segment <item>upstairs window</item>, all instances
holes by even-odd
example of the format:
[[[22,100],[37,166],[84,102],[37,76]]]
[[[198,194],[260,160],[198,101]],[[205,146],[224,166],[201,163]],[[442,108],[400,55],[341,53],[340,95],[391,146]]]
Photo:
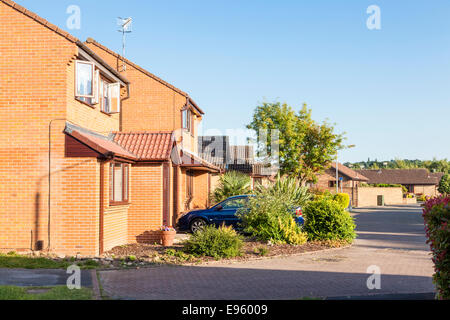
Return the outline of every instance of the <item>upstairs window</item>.
[[[80,61],[76,61],[76,91],[75,96],[82,98],[94,98],[94,76],[95,68],[93,62]]]
[[[101,110],[106,113],[120,113],[120,83],[109,83],[104,80],[100,80],[100,90],[99,95],[100,99]]]
[[[120,91],[121,87],[119,82],[112,83],[105,79],[100,74],[100,70],[96,70],[94,63],[91,62],[76,60],[76,76],[75,83],[76,81],[75,95],[77,99],[93,107],[97,104],[100,104],[101,111],[110,114],[115,113],[119,113],[121,104],[120,97]]]
[[[191,110],[189,109],[187,109],[182,111],[182,123],[183,129],[185,129],[189,132],[193,134],[193,114]]]

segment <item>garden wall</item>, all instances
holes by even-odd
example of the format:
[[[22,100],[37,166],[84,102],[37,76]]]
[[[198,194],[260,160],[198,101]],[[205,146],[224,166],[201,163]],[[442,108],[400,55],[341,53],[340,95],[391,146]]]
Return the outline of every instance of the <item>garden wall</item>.
[[[384,196],[384,201],[385,205],[394,205],[403,204],[403,196],[401,187],[358,187],[358,207],[377,206],[377,198],[380,194]]]

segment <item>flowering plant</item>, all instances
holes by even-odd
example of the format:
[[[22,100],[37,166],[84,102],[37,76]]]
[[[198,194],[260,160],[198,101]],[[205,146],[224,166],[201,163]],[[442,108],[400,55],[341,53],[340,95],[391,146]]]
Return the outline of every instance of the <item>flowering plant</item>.
[[[438,291],[437,296],[438,299],[450,299],[450,227],[448,223],[450,219],[450,196],[442,196],[429,199],[423,204],[423,216],[425,223],[425,229],[427,237],[427,243],[430,244],[430,248],[432,252],[432,258],[435,268],[435,272],[433,276],[433,281],[435,284]]]
[[[168,226],[164,225],[165,226],[161,226],[160,229],[162,231],[176,231],[172,226]]]

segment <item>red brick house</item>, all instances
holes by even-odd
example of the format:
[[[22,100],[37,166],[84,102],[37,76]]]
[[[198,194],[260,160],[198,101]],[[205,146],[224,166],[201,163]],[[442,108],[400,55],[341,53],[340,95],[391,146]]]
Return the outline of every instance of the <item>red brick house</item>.
[[[440,180],[445,173],[430,173],[427,169],[421,168],[417,169],[376,169],[356,170],[361,174],[367,177],[369,184],[400,184],[407,188],[408,192],[418,195],[435,196],[439,194],[437,190]]]
[[[338,188],[339,192],[341,192],[349,194],[352,206],[357,208],[358,204],[358,188],[361,183],[366,183],[368,180],[368,178],[361,174],[349,168],[338,162]],[[328,190],[334,193],[336,192],[336,162],[332,162],[330,167],[321,174],[317,176],[318,180],[316,184],[311,186],[323,190]]]
[[[175,222],[179,213],[194,207],[207,206],[210,175],[219,169],[196,156],[197,127],[204,113],[188,95],[127,60],[127,71],[119,72],[117,61],[122,59],[111,51],[92,41],[84,43],[10,0],[0,0],[1,35],[0,84],[0,171],[3,182],[0,186],[0,198],[3,204],[0,213],[0,251],[47,249],[59,253],[97,255],[115,246],[133,242],[156,241],[158,237],[156,230],[163,224],[170,225]]]

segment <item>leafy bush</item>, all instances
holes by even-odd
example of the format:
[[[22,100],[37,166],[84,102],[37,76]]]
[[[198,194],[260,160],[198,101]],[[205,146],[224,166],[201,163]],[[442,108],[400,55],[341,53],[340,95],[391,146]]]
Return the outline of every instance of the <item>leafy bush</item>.
[[[351,243],[356,236],[354,229],[355,229],[355,225],[353,219],[336,201],[327,199],[320,199],[308,203],[303,209],[303,213],[305,218],[305,224],[303,229],[307,232],[309,240],[344,240]]]
[[[450,194],[450,178],[449,174],[444,174],[446,175],[443,175],[439,183],[438,190],[441,194],[445,195]]]
[[[273,197],[277,198],[285,202],[286,206],[296,207],[305,205],[308,200],[312,199],[313,195],[307,187],[303,187],[299,181],[294,177],[286,176],[281,178],[278,174],[276,181],[267,187],[261,185],[254,191],[258,194],[264,194]]]
[[[443,196],[430,199],[424,204],[423,215],[427,239],[427,243],[429,243],[432,253],[432,258],[435,268],[435,272],[433,276],[433,281],[438,291],[437,296],[438,299],[450,299],[450,241],[450,226],[447,224],[450,219],[450,196],[442,197]]]
[[[238,211],[238,215],[240,216],[245,232],[249,233],[263,241],[270,241],[276,244],[293,244],[297,245],[304,244],[307,240],[306,234],[302,232],[301,227],[295,222],[291,207],[285,203],[283,199],[270,195],[270,192],[261,192],[249,200],[247,207],[245,211]]]
[[[417,201],[422,202],[424,202],[428,200],[428,197],[424,195],[421,195],[417,196]]]
[[[228,227],[222,226],[217,229],[213,226],[206,226],[203,230],[195,232],[185,243],[184,249],[189,253],[196,255],[213,257],[217,259],[220,258],[229,258],[241,255],[241,250],[243,243],[241,238],[232,227]]]
[[[348,194],[346,193],[338,193],[333,196],[333,200],[339,203],[340,206],[344,209],[348,208],[348,207],[350,203],[350,198]]]
[[[218,185],[214,191],[212,197],[215,202],[219,202],[224,200],[232,196],[243,195],[251,193],[251,180],[249,176],[243,173],[235,171],[229,171],[220,178]]]

